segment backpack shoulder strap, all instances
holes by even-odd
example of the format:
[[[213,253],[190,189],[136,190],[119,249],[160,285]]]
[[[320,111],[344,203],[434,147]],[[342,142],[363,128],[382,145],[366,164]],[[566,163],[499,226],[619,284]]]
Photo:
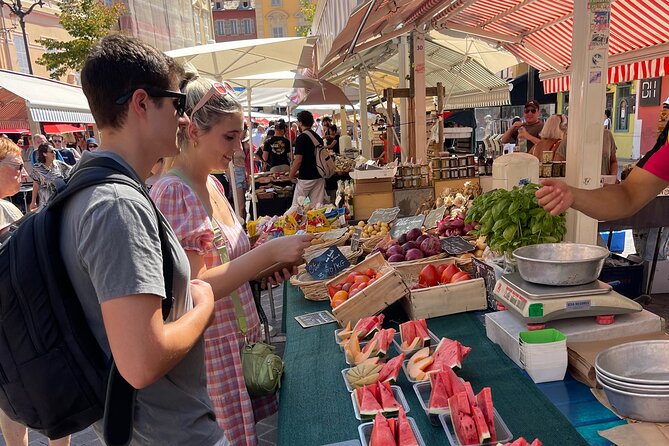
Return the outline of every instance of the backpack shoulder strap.
[[[86,161],[76,170],[67,183],[46,206],[52,208],[62,205],[69,197],[82,190],[96,185],[113,183],[126,185],[132,187],[143,195],[151,205],[158,219],[158,229],[163,260],[163,273],[165,284],[166,297],[162,302],[162,311],[163,319],[168,318],[173,302],[173,261],[166,231],[159,211],[143,185],[139,183],[125,167],[108,157],[96,157]]]
[[[320,146],[322,146],[322,144],[318,142],[318,141],[309,129],[304,132],[305,133],[309,136],[313,143],[315,148],[317,148]]]

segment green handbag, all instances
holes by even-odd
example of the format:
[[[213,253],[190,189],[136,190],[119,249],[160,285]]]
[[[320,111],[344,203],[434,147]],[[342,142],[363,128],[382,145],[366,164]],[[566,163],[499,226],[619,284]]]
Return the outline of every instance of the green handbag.
[[[246,344],[241,352],[241,359],[244,377],[249,395],[256,397],[275,394],[279,388],[284,366],[282,360],[278,355],[274,354],[275,347],[261,342]]]

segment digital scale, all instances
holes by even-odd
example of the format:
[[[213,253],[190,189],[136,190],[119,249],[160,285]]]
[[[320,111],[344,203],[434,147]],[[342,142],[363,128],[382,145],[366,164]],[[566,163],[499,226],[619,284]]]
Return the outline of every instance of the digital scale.
[[[598,318],[598,322],[605,324],[613,322],[613,314],[623,314],[642,311],[642,305],[614,291],[611,286],[598,280],[584,285],[572,286],[555,286],[541,285],[528,282],[521,278],[518,272],[509,274],[504,274],[496,283],[494,290],[495,299],[505,307],[516,314],[527,324],[541,324],[552,320],[573,318],[589,316],[611,316],[611,318]]]

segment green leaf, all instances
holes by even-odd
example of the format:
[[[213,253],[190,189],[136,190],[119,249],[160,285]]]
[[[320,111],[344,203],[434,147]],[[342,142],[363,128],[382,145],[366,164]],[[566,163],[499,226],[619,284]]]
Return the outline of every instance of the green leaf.
[[[512,240],[517,230],[517,226],[515,225],[510,225],[504,230],[503,235],[504,239],[508,241]]]

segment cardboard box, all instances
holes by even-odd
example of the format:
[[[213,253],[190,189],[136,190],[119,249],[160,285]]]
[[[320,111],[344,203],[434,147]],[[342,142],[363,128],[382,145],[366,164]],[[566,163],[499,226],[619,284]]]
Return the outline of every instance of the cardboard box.
[[[393,168],[384,168],[372,170],[354,170],[349,173],[350,177],[355,180],[375,179],[388,178],[392,179],[395,175],[397,170],[397,166]]]
[[[375,193],[393,192],[392,183],[392,178],[381,178],[383,179],[355,180],[354,181],[354,194]]]
[[[456,258],[447,258],[430,261],[418,262],[413,264],[396,266],[396,269],[411,292],[402,301],[403,308],[411,320],[424,319],[469,311],[482,310],[487,308],[486,292],[484,279],[477,278],[466,281],[432,287],[424,289],[410,290],[418,281],[419,272],[427,265],[432,264],[436,265],[455,263]]]
[[[379,252],[327,282],[326,286],[339,284],[344,281],[350,272],[357,271],[364,273],[369,268],[374,268],[380,275],[373,284],[366,287],[355,295],[333,309],[332,313],[343,328],[349,321],[353,326],[361,318],[378,314],[386,308],[409,293],[408,289],[397,272],[383,257]]]
[[[388,192],[360,194],[356,193],[353,197],[353,206],[354,218],[358,220],[365,220],[369,218],[376,209],[390,208],[394,207],[394,196],[392,191]]]

